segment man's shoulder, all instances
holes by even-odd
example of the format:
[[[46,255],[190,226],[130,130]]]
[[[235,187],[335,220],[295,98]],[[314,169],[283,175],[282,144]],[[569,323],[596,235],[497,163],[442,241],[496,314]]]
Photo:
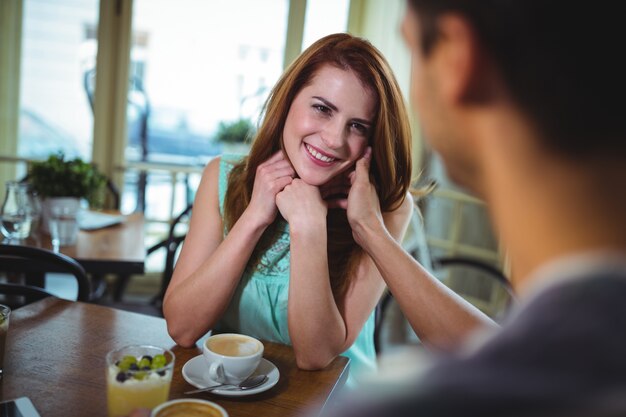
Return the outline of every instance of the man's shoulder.
[[[571,281],[564,281],[539,294],[507,322],[494,337],[470,355],[450,359],[434,367],[422,383],[431,398],[466,398],[478,408],[509,402],[514,407],[540,410],[549,405],[558,408],[578,403],[582,406],[595,403],[607,393],[626,385],[626,362],[623,358],[626,351],[626,288],[626,274],[618,272],[599,272]]]
[[[547,324],[541,324],[548,318],[565,321],[561,325],[568,326],[577,324],[571,320],[565,320],[565,318],[593,316],[613,315],[617,311],[626,312],[626,305],[623,301],[626,297],[626,270],[606,270],[591,273],[568,280],[563,280],[556,285],[552,285],[534,296],[511,320],[511,325],[516,327],[517,323],[535,322],[540,329]]]
[[[602,271],[569,281],[563,281],[538,294],[506,322],[500,332],[484,348],[485,354],[496,348],[513,352],[523,350],[527,356],[536,351],[530,345],[541,346],[541,352],[537,351],[534,360],[546,359],[552,355],[566,357],[561,350],[583,348],[589,353],[605,348],[599,341],[623,343],[626,350],[626,334],[623,330],[626,326],[626,271]]]

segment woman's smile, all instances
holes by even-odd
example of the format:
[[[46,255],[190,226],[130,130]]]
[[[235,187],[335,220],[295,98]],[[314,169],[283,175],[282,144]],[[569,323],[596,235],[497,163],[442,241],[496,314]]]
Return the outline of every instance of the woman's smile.
[[[338,159],[337,158],[330,156],[326,154],[322,151],[306,143],[305,142],[304,146],[310,157],[311,157],[313,162],[322,166],[329,166]]]

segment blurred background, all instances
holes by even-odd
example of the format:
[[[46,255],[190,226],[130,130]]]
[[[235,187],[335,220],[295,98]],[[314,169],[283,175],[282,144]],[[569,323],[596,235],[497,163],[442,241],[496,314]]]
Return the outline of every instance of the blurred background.
[[[401,0],[0,0],[0,182],[23,177],[30,162],[60,151],[69,157],[77,156],[96,164],[120,190],[119,210],[123,213],[143,212],[146,222],[146,241],[136,243],[149,247],[165,237],[173,220],[193,201],[202,169],[211,158],[223,152],[246,153],[264,101],[285,67],[305,48],[322,36],[336,32],[347,32],[367,38],[386,55],[407,98],[410,85],[410,57],[398,30],[405,5]],[[506,272],[505,257],[492,232],[482,202],[449,184],[439,162],[423,143],[418,122],[413,120],[415,187],[437,180],[439,187],[419,204],[421,211],[405,241],[405,248],[428,266],[437,257],[471,257]],[[492,280],[480,278],[480,271],[448,271],[440,277],[491,315],[497,315],[503,307],[503,293]],[[132,299],[155,293],[164,261],[156,255],[147,260],[147,274],[133,278],[125,295]],[[390,344],[415,340],[397,312],[387,320],[399,320],[385,335]]]

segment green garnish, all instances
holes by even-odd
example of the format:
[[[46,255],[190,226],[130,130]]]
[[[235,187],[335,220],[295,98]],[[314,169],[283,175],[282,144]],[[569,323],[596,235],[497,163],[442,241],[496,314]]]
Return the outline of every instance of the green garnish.
[[[151,362],[148,358],[144,357],[138,362],[138,366],[141,370],[142,369],[145,367],[150,367],[151,363]]]
[[[151,366],[152,369],[157,369],[161,368],[165,366],[167,362],[165,356],[161,354],[156,354],[158,355],[155,355],[150,366]]]
[[[130,378],[138,380],[142,380],[146,378],[150,371],[165,367],[167,363],[166,357],[162,354],[157,354],[153,358],[148,355],[145,355],[139,358],[129,355],[123,357],[115,364],[120,371],[116,377],[117,381],[124,383],[123,382]],[[160,371],[157,373],[161,376],[165,376],[165,371]]]
[[[134,356],[128,355],[122,358],[117,364],[118,368],[123,371],[127,371],[132,367],[130,366],[134,364],[136,365],[137,364],[137,360]]]

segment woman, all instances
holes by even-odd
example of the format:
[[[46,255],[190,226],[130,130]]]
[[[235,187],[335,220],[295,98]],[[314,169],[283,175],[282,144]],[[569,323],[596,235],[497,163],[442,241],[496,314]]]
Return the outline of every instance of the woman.
[[[385,59],[369,42],[346,34],[336,34],[322,38],[302,53],[285,72],[274,88],[265,106],[263,118],[248,156],[244,158],[223,157],[214,159],[207,165],[198,189],[188,235],[164,300],[164,312],[170,335],[181,346],[191,346],[210,329],[241,332],[263,339],[293,345],[298,367],[311,370],[323,368],[342,352],[352,359],[352,371],[375,368],[375,353],[373,345],[374,310],[385,285],[372,261],[354,241],[346,213],[350,180],[356,161],[364,157],[371,158],[371,179],[376,188],[387,231],[399,242],[407,227],[414,206],[408,192],[411,178],[410,128],[399,87]]]

